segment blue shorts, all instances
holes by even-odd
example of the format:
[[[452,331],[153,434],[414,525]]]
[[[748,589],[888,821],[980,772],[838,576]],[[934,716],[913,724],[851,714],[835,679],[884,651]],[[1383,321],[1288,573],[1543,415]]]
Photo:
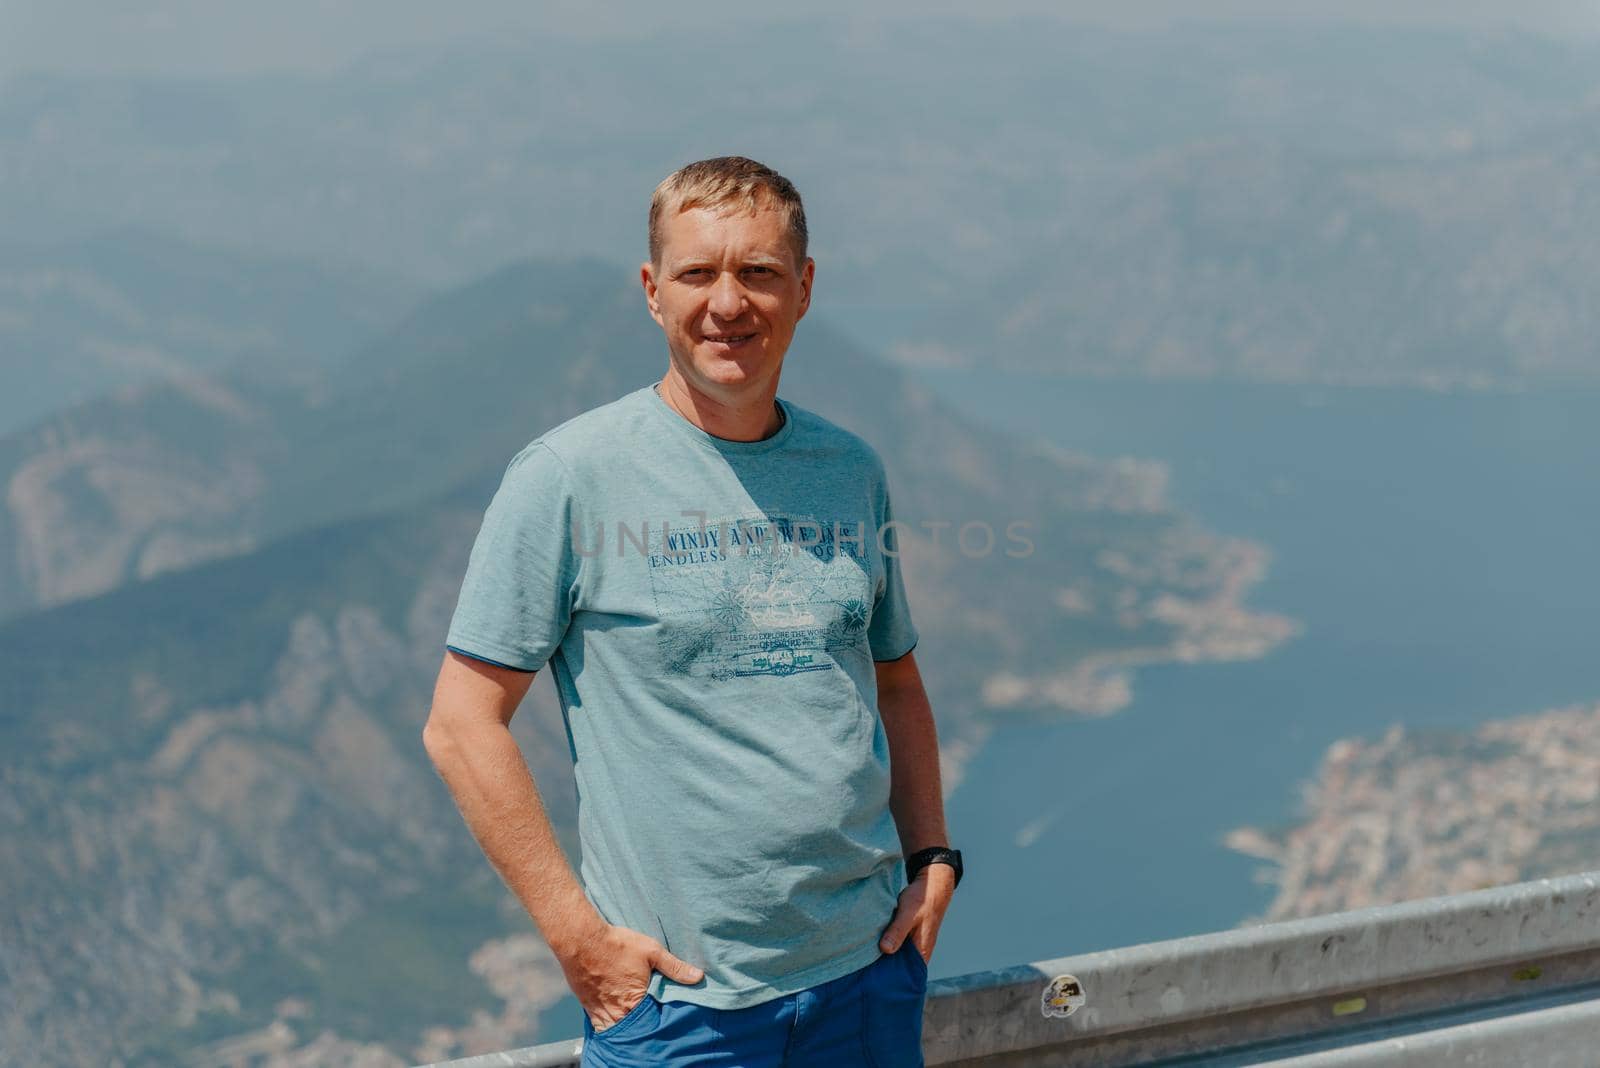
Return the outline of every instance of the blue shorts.
[[[883,954],[861,970],[743,1009],[717,1009],[682,1001],[659,1001],[648,993],[630,1012],[598,1033],[585,1013],[581,1065],[585,1068],[673,1068],[692,1065],[715,1065],[721,1068],[923,1068],[921,1046],[922,1020],[928,980],[927,964],[909,936],[894,954]]]

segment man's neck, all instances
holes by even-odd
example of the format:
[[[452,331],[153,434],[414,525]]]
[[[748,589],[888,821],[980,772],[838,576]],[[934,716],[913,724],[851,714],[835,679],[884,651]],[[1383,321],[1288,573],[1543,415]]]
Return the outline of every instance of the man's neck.
[[[698,428],[715,437],[730,441],[753,442],[770,437],[781,429],[786,419],[781,406],[776,403],[775,396],[768,395],[749,406],[733,407],[692,390],[683,382],[670,373],[654,386],[669,407]]]

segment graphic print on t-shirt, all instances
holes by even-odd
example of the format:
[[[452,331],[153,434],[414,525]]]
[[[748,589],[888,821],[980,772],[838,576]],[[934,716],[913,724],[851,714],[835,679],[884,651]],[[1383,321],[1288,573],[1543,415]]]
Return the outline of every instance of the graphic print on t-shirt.
[[[759,515],[707,519],[705,524],[651,526],[644,541],[657,613],[663,624],[661,642],[664,661],[670,671],[721,681],[737,677],[764,675],[781,677],[836,668],[835,652],[863,645],[874,595],[861,520]]]

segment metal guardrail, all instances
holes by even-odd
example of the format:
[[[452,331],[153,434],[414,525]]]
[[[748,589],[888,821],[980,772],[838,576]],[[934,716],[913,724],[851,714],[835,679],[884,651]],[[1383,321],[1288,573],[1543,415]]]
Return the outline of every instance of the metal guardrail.
[[[1142,1065],[1226,1066],[1264,1064],[1292,1068],[1516,1066],[1520,1068],[1593,1068],[1600,1063],[1600,874],[1596,872],[1069,957],[930,981],[924,1019],[924,1053],[928,1065],[1102,1068]],[[433,1068],[562,1068],[578,1064],[583,1041],[570,1040],[447,1062]],[[1046,988],[1062,975],[1074,977],[1083,997],[1069,1015],[1045,1007]]]

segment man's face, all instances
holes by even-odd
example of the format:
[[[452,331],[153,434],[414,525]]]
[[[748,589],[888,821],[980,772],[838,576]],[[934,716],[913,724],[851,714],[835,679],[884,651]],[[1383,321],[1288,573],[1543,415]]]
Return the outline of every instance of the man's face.
[[[761,391],[777,378],[798,322],[809,306],[814,260],[798,265],[780,212],[765,207],[751,214],[714,208],[693,208],[664,219],[660,265],[645,263],[640,272],[650,311],[665,333],[674,366],[694,390],[728,404]]]

